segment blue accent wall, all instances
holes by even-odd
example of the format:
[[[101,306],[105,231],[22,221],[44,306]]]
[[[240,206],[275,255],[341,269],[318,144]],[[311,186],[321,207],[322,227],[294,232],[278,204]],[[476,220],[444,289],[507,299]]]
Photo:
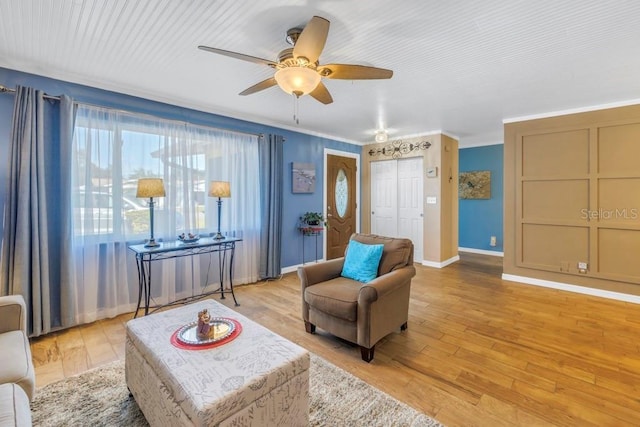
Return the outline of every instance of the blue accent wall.
[[[302,237],[296,227],[299,216],[306,211],[323,212],[323,184],[324,148],[352,153],[361,153],[361,146],[321,137],[213,114],[100,89],[7,69],[0,68],[0,84],[12,88],[18,85],[33,87],[52,95],[66,94],[80,102],[148,114],[168,119],[244,132],[282,135],[286,138],[283,160],[284,164],[283,189],[284,198],[281,267],[286,267],[302,264]],[[9,143],[14,96],[0,93],[0,212],[3,212],[6,199],[6,185],[9,173],[8,168]],[[317,177],[315,192],[308,194],[292,194],[292,173],[291,166],[293,162],[314,163]],[[315,259],[314,239],[305,238],[305,260]],[[322,243],[319,237],[318,252],[322,258]],[[0,219],[0,236],[3,231]]]
[[[459,151],[459,168],[460,172],[487,170],[491,172],[491,198],[487,200],[480,200],[459,199],[459,247],[503,252],[503,144],[461,149]],[[490,236],[496,236],[498,243],[494,248],[490,246]]]

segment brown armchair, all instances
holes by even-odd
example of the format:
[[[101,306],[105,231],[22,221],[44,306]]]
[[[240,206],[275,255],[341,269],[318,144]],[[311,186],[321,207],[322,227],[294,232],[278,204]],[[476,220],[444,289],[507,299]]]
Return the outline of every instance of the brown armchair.
[[[415,276],[416,272],[413,262],[414,247],[410,239],[391,238],[374,235],[354,234],[350,238],[364,244],[384,244],[383,251],[376,278],[368,283],[363,283],[340,276],[345,258],[340,258],[321,263],[298,267],[298,275],[301,281],[302,313],[307,333],[314,333],[316,326],[336,336],[359,345],[363,361],[369,362],[373,359],[375,345],[380,339],[399,328],[405,330],[407,326],[411,279]]]

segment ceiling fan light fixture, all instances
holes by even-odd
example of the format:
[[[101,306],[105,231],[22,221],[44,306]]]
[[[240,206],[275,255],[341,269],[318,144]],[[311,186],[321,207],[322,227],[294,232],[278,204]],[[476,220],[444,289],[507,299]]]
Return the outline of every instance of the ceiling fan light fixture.
[[[294,94],[298,97],[308,94],[314,90],[317,87],[321,80],[321,76],[313,69],[305,67],[287,67],[279,69],[275,74],[274,77],[280,88],[287,93]]]
[[[275,61],[222,49],[201,45],[197,47],[205,51],[257,64],[265,65],[275,70],[274,75],[249,87],[238,94],[242,96],[253,94],[277,85],[286,93],[295,95],[295,99],[308,94],[314,99],[326,105],[331,104],[333,99],[326,86],[321,82],[322,78],[345,80],[359,80],[388,79],[392,77],[394,71],[363,65],[334,63],[321,65],[319,59],[325,46],[330,26],[329,20],[319,16],[313,16],[303,28],[292,28],[287,31],[286,41],[292,46],[281,51]]]

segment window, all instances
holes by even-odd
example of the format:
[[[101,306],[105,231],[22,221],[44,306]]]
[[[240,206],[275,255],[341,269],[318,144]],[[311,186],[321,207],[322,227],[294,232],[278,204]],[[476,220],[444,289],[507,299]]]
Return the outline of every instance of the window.
[[[340,168],[337,174],[335,186],[335,202],[337,213],[341,219],[346,213],[348,205],[349,184],[347,176],[345,173],[344,169]]]
[[[155,177],[164,179],[166,197],[155,199],[155,233],[169,238],[183,232],[205,232],[212,229],[217,219],[213,201],[205,196],[209,180],[232,181],[230,175],[237,175],[245,180],[244,172],[238,172],[248,166],[245,157],[233,162],[234,157],[246,156],[247,149],[229,144],[239,145],[236,134],[229,140],[223,131],[145,117],[138,117],[133,114],[80,105],[77,115],[74,142],[75,163],[73,189],[74,233],[79,236],[103,236],[107,239],[119,238],[142,239],[149,233],[148,200],[136,198],[137,180],[143,177]],[[249,137],[250,144],[257,153],[257,139]],[[246,170],[257,170],[257,154],[254,165]],[[232,186],[239,186],[245,183],[232,182]],[[236,231],[240,226],[228,224]],[[243,195],[234,190],[234,197]],[[254,179],[257,188],[257,175]]]
[[[215,180],[230,181],[232,197],[222,203],[221,232],[243,239],[236,249],[234,260],[234,284],[254,282],[258,277],[260,228],[260,211],[258,137],[86,105],[78,105],[74,132],[72,176],[73,241],[74,283],[79,313],[78,324],[129,311],[134,307],[137,296],[138,280],[135,260],[127,248],[128,244],[141,242],[149,236],[149,217],[148,200],[136,198],[137,182],[140,177],[163,178],[166,196],[156,200],[154,230],[155,240],[174,240],[182,232],[208,234],[217,231],[217,201],[206,195],[209,182]],[[210,281],[218,267],[216,258],[201,256],[163,261],[161,268],[154,269],[152,296],[155,303],[171,301],[202,291],[194,288],[219,285]]]

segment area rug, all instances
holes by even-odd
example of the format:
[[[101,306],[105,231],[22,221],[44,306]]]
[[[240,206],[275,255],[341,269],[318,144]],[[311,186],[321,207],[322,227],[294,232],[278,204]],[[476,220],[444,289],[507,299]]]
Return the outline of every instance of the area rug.
[[[33,426],[149,426],[134,400],[130,397],[125,383],[124,370],[124,362],[120,361],[46,386],[37,390],[32,406]],[[318,356],[312,354],[310,372],[310,426],[396,426],[429,427],[442,426],[436,420],[413,409]]]

